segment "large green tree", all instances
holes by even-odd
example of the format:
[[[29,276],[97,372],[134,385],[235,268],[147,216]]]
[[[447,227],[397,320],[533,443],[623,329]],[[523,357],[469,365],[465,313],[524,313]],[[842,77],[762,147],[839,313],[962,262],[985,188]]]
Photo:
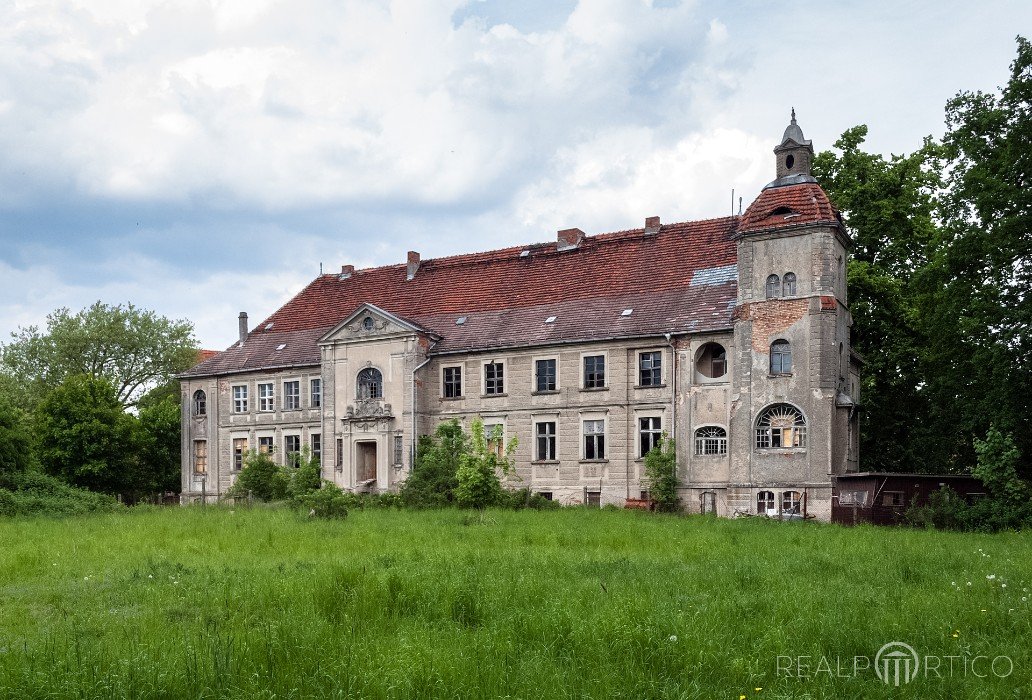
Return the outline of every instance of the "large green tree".
[[[136,481],[138,488],[145,493],[158,493],[181,490],[181,409],[178,386],[173,386],[174,393],[170,393],[166,384],[150,392],[140,399],[137,426],[137,441],[139,452],[139,466]]]
[[[39,460],[45,472],[59,477],[75,486],[106,493],[137,493],[140,488],[136,419],[124,411],[115,389],[106,379],[74,374],[46,395],[35,411],[35,430]]]
[[[28,470],[32,463],[33,453],[29,427],[24,412],[12,405],[7,399],[0,395],[0,487],[5,483],[5,478],[23,473]]]
[[[947,133],[943,141],[952,165],[942,208],[943,227],[936,242],[934,254],[921,279],[920,317],[929,341],[925,370],[931,402],[940,412],[936,421],[946,447],[958,464],[974,463],[973,438],[987,435],[993,423],[1003,435],[1012,435],[1020,454],[1018,470],[1026,477],[1032,476],[1032,432],[1029,417],[1032,413],[1032,170],[1032,43],[1019,36],[1009,81],[998,93],[962,92],[947,104]]]
[[[937,441],[927,421],[931,408],[921,361],[926,344],[916,310],[916,277],[927,264],[932,243],[937,237],[936,198],[942,186],[941,147],[927,138],[921,148],[909,155],[895,155],[888,159],[862,149],[868,130],[864,124],[847,130],[833,146],[839,152],[825,151],[815,157],[814,174],[843,215],[854,242],[848,269],[848,292],[853,322],[851,345],[866,360],[861,373],[861,459],[865,469],[895,471],[938,471],[947,467],[936,450]]]
[[[171,320],[130,304],[112,306],[99,302],[74,314],[64,307],[48,315],[46,331],[32,325],[12,334],[12,341],[3,347],[0,356],[0,369],[25,389],[19,399],[31,408],[51,389],[69,377],[81,374],[105,379],[114,387],[118,401],[124,407],[133,406],[148,389],[167,382],[196,362],[197,351],[191,322],[183,320]]]

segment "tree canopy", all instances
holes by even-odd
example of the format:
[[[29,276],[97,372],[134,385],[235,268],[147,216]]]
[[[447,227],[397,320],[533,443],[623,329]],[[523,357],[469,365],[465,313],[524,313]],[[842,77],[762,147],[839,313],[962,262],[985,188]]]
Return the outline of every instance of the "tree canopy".
[[[95,379],[104,378],[110,383],[121,407],[133,406],[148,389],[167,382],[196,362],[197,348],[191,323],[184,320],[171,320],[130,304],[111,306],[98,301],[88,308],[73,314],[65,307],[48,315],[46,331],[32,325],[12,334],[13,341],[2,347],[0,363],[4,372],[28,389],[22,399],[27,406],[34,406],[48,390],[72,375],[86,375]]]

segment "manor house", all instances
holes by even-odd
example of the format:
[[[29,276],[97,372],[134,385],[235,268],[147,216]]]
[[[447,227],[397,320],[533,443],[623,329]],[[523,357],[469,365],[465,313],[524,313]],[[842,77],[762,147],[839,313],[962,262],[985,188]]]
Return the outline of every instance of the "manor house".
[[[323,477],[351,491],[395,491],[412,468],[415,442],[443,420],[457,419],[467,426],[478,417],[505,442],[517,437],[515,484],[568,504],[621,504],[644,497],[644,456],[665,434],[675,438],[682,504],[696,512],[810,515],[829,520],[835,476],[858,471],[858,360],[851,352],[845,269],[850,240],[840,216],[809,172],[814,151],[793,117],[774,153],[776,174],[742,215],[668,224],[651,215],[641,228],[591,236],[576,228],[559,230],[554,241],[428,260],[411,251],[403,264],[322,274],[253,330],[241,312],[238,342],[182,374],[183,500],[218,497],[231,487],[249,450],[268,451],[284,464],[306,446],[321,459]]]

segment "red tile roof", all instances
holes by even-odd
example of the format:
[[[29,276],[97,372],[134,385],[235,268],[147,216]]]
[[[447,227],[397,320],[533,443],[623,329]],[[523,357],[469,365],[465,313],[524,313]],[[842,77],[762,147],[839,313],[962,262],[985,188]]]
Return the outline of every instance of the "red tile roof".
[[[199,349],[197,352],[197,355],[195,364],[199,364],[220,353],[216,350]]]
[[[841,218],[820,186],[816,182],[766,188],[750,206],[743,215],[739,229],[740,234],[797,226],[803,224],[825,223],[836,226],[841,225]]]
[[[317,339],[368,302],[442,337],[432,351],[438,353],[575,342],[606,338],[644,336],[729,329],[737,292],[736,216],[718,219],[664,225],[652,236],[639,229],[586,237],[577,249],[559,252],[554,243],[515,247],[488,252],[423,260],[412,280],[406,280],[406,264],[359,270],[342,280],[338,274],[321,275],[251,332],[243,345],[237,344],[186,372],[184,376],[200,376],[278,367],[317,365],[320,361]],[[455,325],[459,315],[468,317],[462,325]]]

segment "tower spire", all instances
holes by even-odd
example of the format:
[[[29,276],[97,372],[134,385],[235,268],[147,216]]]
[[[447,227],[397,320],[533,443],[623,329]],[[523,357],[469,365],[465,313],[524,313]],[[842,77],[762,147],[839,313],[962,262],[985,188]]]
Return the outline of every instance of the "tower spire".
[[[815,182],[810,171],[814,153],[811,141],[806,139],[801,128],[798,124],[794,105],[791,109],[791,120],[784,132],[781,143],[773,149],[776,157],[776,179],[766,186],[771,187],[808,182]]]

